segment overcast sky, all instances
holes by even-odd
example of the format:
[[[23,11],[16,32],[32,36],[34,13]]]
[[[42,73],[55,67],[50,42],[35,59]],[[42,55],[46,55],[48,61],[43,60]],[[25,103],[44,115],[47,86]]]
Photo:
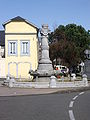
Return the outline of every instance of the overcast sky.
[[[14,17],[19,16],[20,16],[26,19],[35,24],[40,28],[43,23],[47,23],[48,24],[50,29],[52,30],[59,25],[64,25],[72,23],[74,23],[78,25],[82,25],[86,30],[90,29],[90,0],[0,0],[0,29],[3,29],[2,24],[8,20]]]

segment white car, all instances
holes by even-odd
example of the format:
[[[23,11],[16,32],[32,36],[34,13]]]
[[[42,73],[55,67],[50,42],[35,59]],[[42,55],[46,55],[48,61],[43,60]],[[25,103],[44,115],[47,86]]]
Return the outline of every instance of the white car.
[[[55,68],[56,72],[57,70],[61,73],[68,73],[69,71],[69,69],[65,66],[60,65],[56,65]]]

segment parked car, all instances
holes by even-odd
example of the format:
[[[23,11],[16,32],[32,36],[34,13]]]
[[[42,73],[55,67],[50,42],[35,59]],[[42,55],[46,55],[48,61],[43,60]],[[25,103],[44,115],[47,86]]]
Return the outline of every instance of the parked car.
[[[65,66],[60,65],[56,65],[55,68],[55,70],[58,70],[62,73],[68,73],[69,71],[69,69]]]

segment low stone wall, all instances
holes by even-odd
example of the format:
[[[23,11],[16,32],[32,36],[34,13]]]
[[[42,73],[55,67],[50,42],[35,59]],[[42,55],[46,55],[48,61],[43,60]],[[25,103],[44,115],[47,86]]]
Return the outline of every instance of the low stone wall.
[[[11,82],[13,83],[9,83],[9,87],[14,87],[27,88],[49,88],[49,82]]]
[[[89,85],[87,84],[82,81],[75,81],[73,82],[58,82],[56,85],[57,88],[61,88],[70,87],[84,87]]]
[[[10,79],[8,85],[9,87],[13,87],[26,88],[64,88],[68,87],[66,88],[71,87],[84,87],[88,86],[88,82],[86,81],[82,81],[84,80],[80,81],[66,82],[58,82],[54,81],[46,82],[17,82],[13,79]]]

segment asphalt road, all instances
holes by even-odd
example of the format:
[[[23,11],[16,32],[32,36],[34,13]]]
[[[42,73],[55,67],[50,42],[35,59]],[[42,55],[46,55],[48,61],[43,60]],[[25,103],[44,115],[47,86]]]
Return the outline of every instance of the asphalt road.
[[[90,91],[84,91],[86,92],[81,92],[65,93],[63,94],[59,93],[55,94],[41,95],[21,96],[7,97],[0,97],[0,120],[90,120]]]
[[[76,101],[75,99],[75,104],[73,105],[73,109],[74,115],[76,120],[90,120],[90,91],[86,91],[88,92],[84,92],[84,94],[80,95],[77,99]]]

